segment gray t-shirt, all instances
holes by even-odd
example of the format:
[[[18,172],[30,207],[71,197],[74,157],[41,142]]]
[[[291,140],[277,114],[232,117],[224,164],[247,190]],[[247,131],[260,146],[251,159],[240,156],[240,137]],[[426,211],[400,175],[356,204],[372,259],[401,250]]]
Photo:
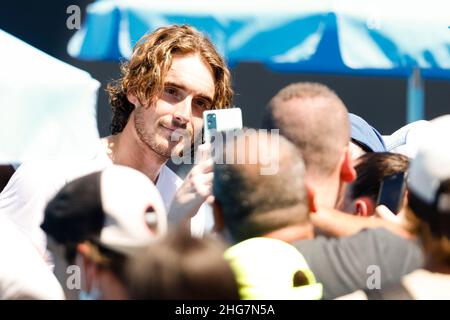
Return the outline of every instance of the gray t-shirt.
[[[295,241],[293,245],[302,253],[318,282],[322,283],[324,288],[323,299],[332,299],[358,290],[367,288],[368,279],[379,270],[381,287],[385,284],[399,281],[402,276],[422,267],[423,257],[420,246],[415,242],[401,238],[382,228],[364,230],[352,236],[339,238],[327,238],[323,236],[319,236],[312,240]]]

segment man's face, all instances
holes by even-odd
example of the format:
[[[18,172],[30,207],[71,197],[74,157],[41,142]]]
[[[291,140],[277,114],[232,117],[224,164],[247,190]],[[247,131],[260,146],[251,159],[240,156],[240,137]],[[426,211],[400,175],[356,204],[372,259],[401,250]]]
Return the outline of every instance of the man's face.
[[[180,154],[186,144],[191,144],[194,137],[201,133],[203,125],[202,115],[204,110],[211,109],[215,91],[215,86],[213,74],[209,66],[203,62],[198,55],[173,55],[172,64],[165,78],[163,92],[154,103],[143,106],[137,106],[134,113],[135,127],[140,140],[158,154],[166,158],[170,158],[172,154]],[[181,131],[184,138],[174,139]]]

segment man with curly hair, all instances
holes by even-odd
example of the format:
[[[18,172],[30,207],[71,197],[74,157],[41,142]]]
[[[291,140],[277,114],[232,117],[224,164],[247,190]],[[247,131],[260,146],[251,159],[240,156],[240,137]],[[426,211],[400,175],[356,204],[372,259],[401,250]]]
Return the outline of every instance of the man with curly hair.
[[[44,209],[48,201],[67,183],[79,177],[115,164],[128,166],[140,171],[152,180],[160,192],[168,209],[177,190],[183,185],[181,198],[192,198],[205,200],[210,194],[212,163],[203,162],[194,167],[184,185],[182,180],[165,165],[171,155],[178,155],[201,135],[203,125],[202,114],[204,110],[229,107],[233,95],[230,74],[224,61],[212,44],[205,36],[190,26],[163,27],[150,34],[144,35],[137,43],[129,62],[123,63],[121,68],[122,74],[121,78],[108,86],[113,116],[111,126],[112,135],[101,140],[96,156],[86,161],[63,160],[24,164],[18,169],[0,195],[0,212],[7,213],[30,238],[41,252],[45,252],[45,236],[39,227],[42,221]],[[201,234],[205,226],[205,214],[197,214],[191,224],[193,234]]]
[[[152,34],[146,35],[137,43],[131,61],[122,65],[122,78],[114,84],[108,86],[113,114],[111,129],[113,136],[109,139],[111,143],[119,142],[134,131],[138,138],[130,142],[130,149],[135,145],[147,147],[141,152],[153,158],[155,163],[164,164],[175,149],[179,153],[184,142],[170,140],[171,133],[177,129],[185,129],[192,138],[200,133],[203,125],[202,114],[204,110],[227,107],[231,103],[232,93],[230,82],[230,75],[222,59],[217,53],[211,43],[204,36],[187,26],[162,28]],[[144,169],[150,178],[155,181],[159,170]]]

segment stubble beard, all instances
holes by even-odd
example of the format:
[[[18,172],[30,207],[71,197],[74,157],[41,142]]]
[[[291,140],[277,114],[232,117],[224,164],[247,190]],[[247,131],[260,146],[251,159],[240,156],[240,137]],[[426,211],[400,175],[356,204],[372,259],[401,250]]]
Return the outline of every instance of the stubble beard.
[[[184,143],[180,141],[172,147],[170,146],[171,140],[169,136],[168,140],[167,145],[163,142],[157,142],[158,135],[162,141],[166,139],[159,131],[163,130],[161,126],[160,120],[156,123],[155,132],[154,134],[149,134],[146,129],[145,124],[145,119],[142,108],[136,108],[136,112],[134,118],[135,126],[137,134],[140,140],[148,147],[157,154],[163,158],[168,159],[172,156],[174,152],[178,154],[182,153]],[[175,142],[176,140],[172,141]]]

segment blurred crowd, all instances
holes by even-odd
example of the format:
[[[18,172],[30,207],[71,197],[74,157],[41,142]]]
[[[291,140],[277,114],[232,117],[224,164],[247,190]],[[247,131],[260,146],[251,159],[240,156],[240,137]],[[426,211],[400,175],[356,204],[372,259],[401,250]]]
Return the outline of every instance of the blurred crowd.
[[[121,65],[122,77],[108,86],[112,112],[111,135],[98,141],[98,155],[88,160],[57,159],[25,162],[17,168],[0,194],[0,299],[222,299],[450,299],[450,114],[431,120],[411,123],[388,135],[382,135],[364,119],[348,112],[346,105],[333,90],[322,84],[308,82],[294,83],[282,88],[260,111],[265,114],[259,129],[247,128],[224,133],[223,140],[203,141],[203,110],[230,108],[233,96],[230,73],[223,59],[205,36],[188,26],[168,26],[146,35],[136,44],[131,59]],[[193,153],[194,164],[183,181],[167,165],[168,160],[183,153],[199,141],[203,142]]]

